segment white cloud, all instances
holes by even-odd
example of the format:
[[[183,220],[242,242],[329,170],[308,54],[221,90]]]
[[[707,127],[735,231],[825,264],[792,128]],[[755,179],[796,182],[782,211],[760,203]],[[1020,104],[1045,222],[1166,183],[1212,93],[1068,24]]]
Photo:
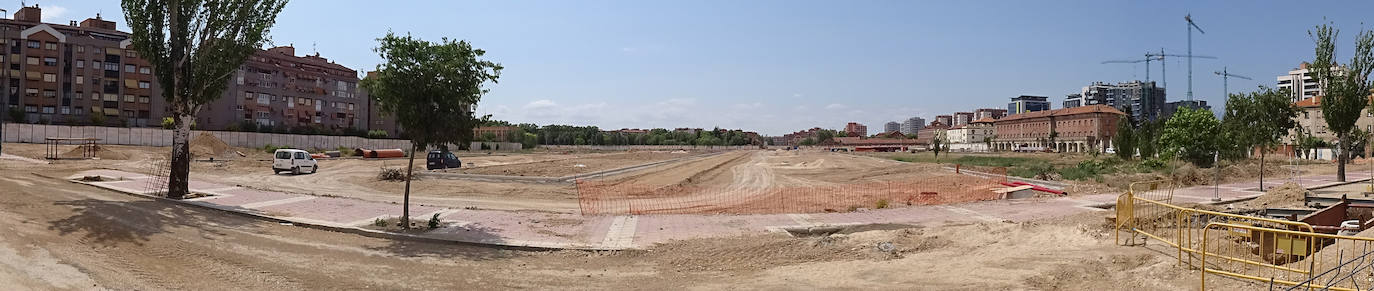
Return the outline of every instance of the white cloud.
[[[734,108],[739,109],[757,109],[762,107],[764,105],[760,102],[756,102],[752,103],[745,103],[737,104],[733,105]]]
[[[632,47],[623,47],[620,49],[622,52],[629,53],[633,53],[638,51],[638,48]]]
[[[557,107],[557,103],[551,100],[545,99],[533,101],[524,106],[524,109],[539,109]]]
[[[49,23],[61,23],[68,19],[63,18],[68,10],[64,7],[55,5],[45,5],[41,7],[42,9],[42,21]]]
[[[835,104],[830,104],[826,106],[825,105],[825,109],[834,110],[843,109],[847,108],[847,106],[842,104],[834,103]]]

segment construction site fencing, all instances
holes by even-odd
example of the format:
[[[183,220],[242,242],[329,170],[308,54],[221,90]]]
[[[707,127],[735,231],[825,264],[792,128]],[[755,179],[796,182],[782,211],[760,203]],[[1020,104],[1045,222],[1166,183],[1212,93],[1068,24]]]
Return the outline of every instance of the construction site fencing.
[[[959,175],[949,175],[917,181],[888,181],[864,183],[777,187],[722,187],[649,185],[577,180],[576,185],[581,212],[585,215],[662,214],[706,213],[753,214],[838,212],[848,212],[863,208],[867,209],[922,205],[934,205],[999,199],[1001,194],[994,191],[1005,187],[1006,177]],[[991,172],[1005,173],[1005,169],[987,169]]]
[[[1206,289],[1212,277],[1214,285],[1219,276],[1249,280],[1268,286],[1270,290],[1370,290],[1374,285],[1374,237],[1346,236],[1273,228],[1245,224],[1213,222],[1203,228],[1198,266],[1201,266],[1201,288]]]
[[[1313,227],[1307,223],[1234,214],[1186,207],[1171,204],[1175,187],[1172,183],[1163,180],[1132,183],[1127,192],[1118,197],[1116,208],[1115,240],[1118,244],[1129,245],[1145,244],[1150,238],[1168,245],[1175,249],[1179,262],[1193,265],[1203,242],[1204,231],[1206,224],[1216,222],[1241,224],[1267,228],[1313,232]]]
[[[100,138],[99,144],[145,146],[172,146],[172,130],[157,128],[132,128],[89,126],[75,126],[4,123],[3,142],[30,143],[43,143],[48,138]],[[223,131],[196,131],[191,132],[190,138],[194,138],[206,132],[220,139],[230,146],[253,148],[263,147],[269,145],[286,146],[304,149],[333,149],[341,147],[352,148],[393,148],[410,149],[409,140],[389,139],[371,139],[353,136],[332,136]]]

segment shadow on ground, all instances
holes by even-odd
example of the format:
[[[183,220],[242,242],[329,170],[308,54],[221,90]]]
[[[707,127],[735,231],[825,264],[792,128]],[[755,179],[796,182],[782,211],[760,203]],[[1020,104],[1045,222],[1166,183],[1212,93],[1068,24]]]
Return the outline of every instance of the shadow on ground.
[[[151,236],[167,232],[176,227],[189,227],[216,234],[223,234],[208,226],[236,227],[253,223],[253,220],[236,217],[228,219],[208,219],[201,210],[169,202],[152,200],[132,201],[113,201],[93,199],[55,201],[52,205],[71,207],[72,216],[49,222],[49,229],[57,231],[61,235],[81,235],[82,240],[98,244],[111,245],[122,243],[143,244]]]

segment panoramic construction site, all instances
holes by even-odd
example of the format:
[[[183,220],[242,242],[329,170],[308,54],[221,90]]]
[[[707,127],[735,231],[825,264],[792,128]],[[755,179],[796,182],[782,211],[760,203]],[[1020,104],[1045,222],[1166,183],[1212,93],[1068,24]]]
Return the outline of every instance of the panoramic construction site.
[[[310,270],[252,254],[290,252],[294,261],[324,256],[345,258],[336,273],[351,274],[346,265],[407,264],[416,270],[456,268],[427,258],[500,258],[462,261],[460,268],[491,275],[476,286],[551,287],[566,279],[592,276],[596,287],[643,287],[641,280],[679,273],[655,284],[666,287],[710,278],[721,286],[786,287],[809,286],[896,288],[918,284],[932,288],[1119,289],[1122,280],[1155,289],[1193,289],[1202,281],[1219,288],[1256,288],[1269,283],[1235,278],[1272,278],[1289,285],[1320,279],[1356,279],[1369,242],[1335,236],[1345,218],[1371,220],[1370,207],[1329,198],[1354,185],[1318,186],[1331,178],[1280,179],[1268,183],[1302,183],[1315,192],[1291,187],[1260,192],[1252,185],[1224,185],[1223,204],[1207,205],[1210,188],[1182,188],[1165,181],[1133,184],[1125,191],[1069,194],[1042,186],[1056,183],[1007,176],[1005,168],[908,161],[820,149],[720,149],[696,148],[637,150],[546,149],[498,152],[457,152],[463,167],[428,171],[417,158],[410,199],[413,217],[443,219],[439,227],[407,233],[432,239],[519,248],[495,249],[391,237],[371,223],[398,216],[405,182],[381,174],[405,169],[406,157],[376,158],[320,155],[316,174],[273,173],[271,148],[232,147],[206,134],[192,139],[192,198],[183,203],[141,200],[139,193],[155,193],[165,182],[156,176],[165,170],[167,147],[76,144],[53,147],[40,144],[6,144],[0,184],[17,192],[6,197],[3,214],[18,221],[36,217],[50,217],[40,228],[11,224],[0,230],[25,234],[23,238],[0,239],[0,244],[24,254],[20,245],[44,245],[49,256],[0,254],[17,262],[58,266],[66,262],[98,265],[135,259],[111,253],[99,256],[53,255],[61,250],[95,247],[138,253],[178,245],[191,245],[158,258],[139,258],[141,266],[196,269],[172,261],[200,257],[235,263],[217,271],[241,274],[212,280],[177,278],[112,282],[105,278],[130,275],[127,270],[71,271],[72,285],[87,280],[112,289],[169,286],[220,288],[245,284],[242,278],[316,286],[340,286]],[[404,271],[380,284],[405,288],[446,286],[447,278],[416,285],[416,272]],[[214,244],[196,234],[208,231],[233,237],[237,248],[212,250]],[[913,269],[965,270],[873,279],[873,274]],[[297,244],[328,237],[327,241],[307,243],[326,248],[301,253]],[[496,279],[498,272],[525,274],[521,282]],[[49,283],[0,278],[41,288]],[[1316,200],[1338,209],[1310,208]],[[1290,220],[1279,218],[1280,213],[1298,213]],[[291,224],[319,229],[289,230]],[[816,279],[838,275],[834,282]],[[68,240],[75,233],[87,239]]]

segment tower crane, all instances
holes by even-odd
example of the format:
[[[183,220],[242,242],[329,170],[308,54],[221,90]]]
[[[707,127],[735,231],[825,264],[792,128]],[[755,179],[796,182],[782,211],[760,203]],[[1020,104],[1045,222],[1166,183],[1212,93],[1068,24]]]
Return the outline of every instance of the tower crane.
[[[1222,71],[1215,71],[1214,74],[1218,75],[1223,77],[1223,84],[1224,94],[1229,100],[1228,78],[1233,77],[1248,80],[1254,80],[1245,76],[1229,73],[1225,66]]]
[[[1161,62],[1161,76],[1163,88],[1169,88],[1167,85],[1167,63],[1164,62],[1167,57],[1178,57],[1190,59],[1189,63],[1191,64],[1191,59],[1195,58],[1208,59],[1217,59],[1217,57],[1211,56],[1188,55],[1170,54],[1166,53],[1162,47],[1158,54],[1152,53],[1147,53],[1144,55],[1148,58],[1157,58],[1157,60]],[[1189,72],[1190,79],[1189,84],[1189,100],[1191,100],[1191,68]]]
[[[1192,32],[1195,28],[1201,35],[1206,33],[1191,20],[1191,15],[1189,14],[1184,16],[1187,23],[1188,37],[1187,39],[1188,43],[1187,53],[1188,63],[1188,89],[1187,93],[1188,101],[1193,101],[1192,82],[1192,58],[1194,58],[1191,51],[1192,45],[1191,47]]]

